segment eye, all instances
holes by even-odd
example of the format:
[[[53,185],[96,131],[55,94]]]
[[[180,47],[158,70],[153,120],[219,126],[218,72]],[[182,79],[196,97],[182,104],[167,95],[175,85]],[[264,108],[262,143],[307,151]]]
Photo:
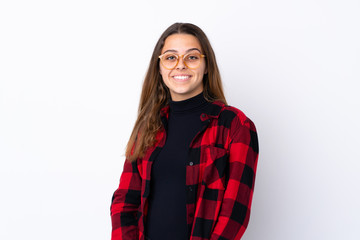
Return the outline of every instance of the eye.
[[[190,53],[187,57],[186,55],[186,60],[191,61],[196,61],[200,59],[200,58],[199,54],[195,53]]]
[[[194,60],[199,59],[199,57],[195,55],[190,55],[189,58]]]
[[[168,54],[170,55],[165,55],[164,58],[165,61],[175,61],[177,58],[177,56],[173,54]]]

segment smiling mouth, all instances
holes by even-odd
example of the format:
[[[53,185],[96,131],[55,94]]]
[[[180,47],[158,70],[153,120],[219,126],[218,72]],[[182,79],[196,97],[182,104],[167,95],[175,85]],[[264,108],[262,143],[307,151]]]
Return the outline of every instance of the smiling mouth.
[[[176,80],[186,80],[190,78],[192,76],[190,75],[177,75],[172,77]]]

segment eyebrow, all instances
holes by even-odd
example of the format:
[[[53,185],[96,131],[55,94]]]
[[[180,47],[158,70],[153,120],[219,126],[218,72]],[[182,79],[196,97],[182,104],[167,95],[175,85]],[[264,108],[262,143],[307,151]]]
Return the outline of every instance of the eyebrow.
[[[191,51],[196,50],[200,52],[201,54],[201,51],[197,48],[191,48],[187,50],[186,53],[190,52]],[[179,51],[172,49],[168,49],[170,50],[166,50],[163,54],[165,54],[167,52],[176,52],[176,53]]]

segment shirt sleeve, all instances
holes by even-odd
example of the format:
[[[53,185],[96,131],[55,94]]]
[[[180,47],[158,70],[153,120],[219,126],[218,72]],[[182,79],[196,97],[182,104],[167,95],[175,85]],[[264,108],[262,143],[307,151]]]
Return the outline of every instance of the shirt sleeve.
[[[122,174],[121,174],[119,186],[113,195],[110,209],[112,225],[112,233],[111,240],[131,240],[138,239],[139,234],[138,223],[138,211],[141,201],[141,177],[137,165],[137,161],[129,162],[126,158],[124,165]]]
[[[242,122],[238,116],[231,122],[230,134],[229,157],[229,174],[223,200],[218,218],[210,238],[212,240],[239,240],[243,235],[247,227],[249,221],[251,205],[254,188],[255,175],[256,171],[259,150],[258,147],[258,141],[256,129],[254,124],[248,117]]]

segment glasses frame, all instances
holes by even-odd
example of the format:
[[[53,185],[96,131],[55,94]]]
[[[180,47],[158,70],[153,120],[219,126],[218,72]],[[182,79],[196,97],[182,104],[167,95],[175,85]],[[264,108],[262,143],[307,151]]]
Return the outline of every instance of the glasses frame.
[[[192,53],[182,54],[184,55],[179,55],[175,53],[173,54],[177,56],[177,62],[173,68],[168,68],[165,66],[164,66],[162,58],[166,53],[163,54],[159,56],[161,64],[162,64],[162,66],[168,70],[172,70],[176,68],[179,63],[179,59],[182,58],[182,60],[185,66],[190,69],[195,69],[199,67],[201,65],[199,64],[196,68],[192,68],[187,65],[186,62],[185,60],[184,62],[184,57]],[[200,62],[201,64],[201,58],[205,58],[206,56],[200,53]]]

